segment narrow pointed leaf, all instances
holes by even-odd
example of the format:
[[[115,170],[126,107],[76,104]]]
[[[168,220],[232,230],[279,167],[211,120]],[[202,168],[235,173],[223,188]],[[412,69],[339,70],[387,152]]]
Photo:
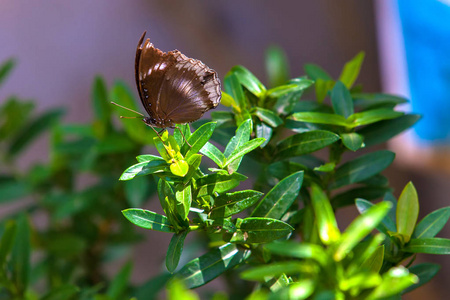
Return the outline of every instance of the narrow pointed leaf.
[[[25,295],[25,291],[27,290],[30,276],[30,256],[31,252],[30,237],[30,227],[29,222],[25,214],[21,214],[17,220],[16,226],[16,236],[11,254],[11,265],[10,265],[12,269],[11,273],[12,282],[13,280],[18,295]]]
[[[387,213],[386,215],[382,220],[376,227],[378,230],[387,236],[389,236],[389,231],[394,232],[396,232],[396,226],[394,222]],[[364,199],[356,199],[356,206],[361,215],[362,214],[364,213],[369,209],[376,205]],[[383,202],[390,203],[389,207],[393,208],[391,202],[385,201]]]
[[[415,238],[429,238],[433,237],[442,230],[442,229],[448,221],[450,216],[450,207],[444,207],[433,212],[424,217],[417,225],[414,231],[413,236]]]
[[[200,127],[189,137],[188,142],[191,146],[189,150],[187,152],[185,156],[186,160],[187,159],[194,154],[198,153],[203,146],[208,142],[216,126],[216,123],[212,122],[204,124]],[[184,145],[183,148],[184,148],[189,145]]]
[[[286,54],[280,47],[276,46],[272,46],[267,49],[265,57],[265,61],[266,71],[268,79],[269,85],[272,87],[281,85],[288,81],[289,77],[289,66]]]
[[[200,149],[200,153],[201,153],[209,158],[213,161],[222,169],[226,158],[223,154],[217,147],[212,144],[208,142]]]
[[[95,114],[97,119],[103,122],[109,122],[112,110],[111,104],[108,97],[108,93],[106,84],[103,78],[99,76],[96,76],[93,83],[92,92],[92,102]]]
[[[42,297],[41,300],[51,300],[70,299],[75,299],[74,297],[80,292],[79,288],[77,286],[70,284],[64,284],[54,288]]]
[[[249,250],[245,250],[239,249],[235,244],[228,243],[218,248],[214,249],[203,255],[193,260],[188,263],[175,274],[179,277],[186,286],[186,287],[191,289],[205,284],[219,276],[229,269],[231,269],[240,264],[249,256],[250,252]]]
[[[257,148],[263,143],[265,142],[265,138],[255,138],[245,143],[238,148],[230,154],[224,166],[225,167],[229,166],[231,164],[240,158],[242,158],[244,155]],[[233,166],[233,172],[236,171],[237,166]]]
[[[250,119],[245,121],[237,128],[235,136],[230,140],[226,147],[224,151],[224,156],[227,157],[239,147],[249,140],[252,129],[252,122]]]
[[[342,142],[346,148],[354,152],[358,150],[364,146],[364,143],[363,136],[357,133],[344,133],[340,135]]]
[[[365,56],[365,52],[359,52],[352,60],[346,63],[340,75],[339,80],[343,82],[348,89],[352,87],[358,76]]]
[[[411,239],[410,241],[402,250],[406,252],[416,253],[437,254],[450,254],[450,239],[440,238],[422,238],[418,239]]]
[[[334,189],[334,188],[338,188],[346,185],[363,181],[379,173],[389,166],[392,162],[395,156],[393,152],[385,150],[382,150],[374,152],[359,157],[349,162],[345,163],[337,169],[334,177],[334,181],[330,187]]]
[[[176,269],[178,265],[183,249],[184,241],[187,235],[188,231],[187,230],[179,233],[177,233],[173,235],[168,248],[165,261],[167,270],[171,273],[173,273]]]
[[[328,245],[336,241],[340,238],[340,232],[338,228],[335,216],[331,205],[326,195],[322,189],[315,184],[311,184],[311,201],[314,212],[316,219],[318,229],[320,238],[325,245]]]
[[[405,187],[402,192],[398,200],[397,207],[396,215],[397,227],[397,231],[399,234],[403,234],[406,238],[405,242],[408,242],[414,230],[417,220],[419,212],[419,205],[417,192],[411,181]]]
[[[376,109],[372,110],[356,113],[352,115],[348,118],[348,122],[351,122],[350,127],[353,128],[374,123],[385,120],[394,119],[403,116],[404,114],[403,112],[395,111],[391,109]]]
[[[11,220],[6,222],[4,226],[4,230],[1,237],[0,244],[0,266],[4,266],[4,264],[6,260],[6,258],[9,254],[14,244],[14,242],[16,235],[16,225],[15,221]]]
[[[235,173],[229,175],[219,174],[212,174],[202,177],[197,180],[198,193],[197,197],[208,195],[212,195],[214,193],[222,193],[230,190],[238,186],[240,182],[246,179],[247,177],[243,175],[239,174],[235,172]]]
[[[274,128],[279,126],[283,124],[283,120],[275,113],[271,110],[258,107],[255,110],[254,114],[262,121]]]
[[[4,83],[3,82],[8,76],[14,67],[16,63],[15,59],[11,58],[7,60],[0,66],[0,84]]]
[[[134,178],[137,176],[142,176],[159,172],[163,172],[167,168],[168,164],[163,160],[162,159],[158,160],[155,160],[142,162],[129,167],[122,174],[119,179],[120,180],[129,180]]]
[[[234,73],[237,77],[239,81],[245,88],[258,97],[264,94],[266,90],[265,86],[252,74],[249,70],[242,66],[236,66],[232,68],[230,72]]]
[[[297,197],[299,193],[301,185],[302,185],[304,172],[300,171],[293,174],[287,177],[282,180],[276,185],[271,189],[254,210],[251,215],[253,217],[263,217],[276,219],[280,219],[287,211],[291,206]]]
[[[236,231],[232,233],[225,232],[223,240],[235,243],[267,243],[281,238],[286,236],[292,232],[294,228],[288,224],[282,221],[269,218],[264,218],[248,217],[248,218],[236,220]]]
[[[419,278],[419,282],[409,287],[402,292],[402,294],[405,294],[423,285],[431,280],[437,273],[441,268],[441,266],[437,264],[431,263],[420,263],[422,264],[415,265],[410,268],[409,269],[410,273],[414,274]]]
[[[326,265],[329,258],[328,254],[321,246],[313,244],[301,243],[290,241],[284,241],[282,242],[275,242],[265,245],[265,249],[267,249],[272,253],[279,255],[296,258],[303,259],[312,259],[318,262],[323,266]]]
[[[401,266],[390,269],[388,272],[383,274],[382,283],[375,288],[372,293],[370,293],[366,299],[370,300],[375,299],[380,299],[384,298],[398,294],[408,287],[416,283],[417,283],[418,279],[416,275],[408,273],[408,270]]]
[[[341,239],[337,243],[338,245],[334,255],[335,260],[340,261],[365,237],[376,227],[387,214],[391,206],[389,202],[381,202],[381,203],[374,205],[359,216],[350,224],[341,236]]]
[[[313,152],[323,148],[339,140],[339,136],[333,132],[321,130],[315,130],[307,132],[300,133],[290,136],[279,143],[277,148],[277,152],[275,155],[276,159],[284,159],[295,156],[299,156]]]
[[[180,184],[176,186],[175,196],[177,201],[177,211],[183,219],[186,219],[188,215],[191,206],[192,200],[191,185],[187,185],[185,186]]]
[[[216,198],[215,199],[213,208],[211,210],[210,217],[213,219],[218,217],[225,218],[229,217],[240,212],[253,205],[259,200],[262,195],[262,193],[256,191],[250,190],[231,193],[223,194]]]
[[[174,232],[175,230],[173,225],[169,221],[167,217],[148,210],[140,209],[127,209],[122,211],[123,215],[132,223],[140,227],[153,230],[165,232]]]
[[[314,64],[305,64],[304,67],[304,69],[306,73],[311,79],[315,80],[320,79],[327,80],[331,80],[332,78],[326,71],[319,66]]]
[[[225,92],[231,96],[237,104],[239,108],[234,108],[240,110],[244,109],[248,107],[248,102],[245,96],[243,89],[239,80],[236,74],[234,73],[228,72],[230,73],[227,73],[224,79],[224,88]]]
[[[257,122],[256,125],[256,137],[259,138],[263,138],[266,140],[261,144],[261,148],[265,147],[270,141],[273,132],[273,128],[265,123],[261,122]]]
[[[340,115],[328,113],[314,112],[299,112],[292,114],[291,119],[298,121],[312,123],[322,124],[326,124],[340,126],[351,126],[351,123],[344,117]]]
[[[164,160],[161,157],[149,154],[144,154],[146,155],[140,155],[136,157],[136,160],[139,162],[149,162],[155,160]]]
[[[118,300],[123,299],[125,291],[127,290],[129,281],[131,274],[133,264],[130,261],[123,266],[119,272],[114,278],[110,284],[106,293],[110,299],[114,300]]]
[[[331,92],[331,100],[333,108],[336,114],[340,115],[346,118],[354,113],[353,102],[352,98],[349,91],[346,87],[341,81],[337,81],[334,86]]]
[[[277,262],[266,265],[262,265],[248,269],[241,273],[240,276],[243,280],[248,280],[267,281],[267,278],[275,278],[285,274],[288,276],[292,275],[296,275],[303,272],[307,271],[308,267],[302,262],[296,261],[285,261]]]

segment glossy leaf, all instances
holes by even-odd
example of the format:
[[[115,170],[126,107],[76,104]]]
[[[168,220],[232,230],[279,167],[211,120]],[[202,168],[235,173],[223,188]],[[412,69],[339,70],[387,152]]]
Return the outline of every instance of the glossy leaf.
[[[387,236],[389,236],[389,232],[396,232],[396,226],[394,222],[390,217],[388,213],[376,227],[378,230]],[[372,203],[363,199],[356,199],[356,206],[361,215],[362,214],[364,213],[369,209],[376,205]],[[391,208],[390,207],[391,210],[392,206],[391,202],[385,201],[384,202],[388,203]]]
[[[346,63],[340,75],[339,80],[343,82],[348,89],[352,87],[358,76],[364,59],[365,53],[363,52],[359,52],[352,60]]]
[[[329,131],[317,130],[301,133],[290,136],[279,143],[277,148],[277,152],[275,155],[276,159],[284,159],[295,156],[299,156],[313,152],[323,148],[339,140],[339,136]]]
[[[350,150],[355,152],[356,151],[363,147],[364,147],[364,140],[363,136],[357,133],[344,133],[340,135],[342,142],[346,148]]]
[[[285,222],[279,220],[268,218],[249,217],[244,219],[237,219],[235,225],[237,230],[233,233],[224,233],[224,240],[234,243],[266,243],[285,237],[295,229]]]
[[[367,299],[370,300],[375,299],[379,299],[395,295],[399,293],[406,288],[418,282],[418,278],[414,274],[410,274],[404,267],[400,266],[391,269],[387,272],[383,274],[382,283],[377,287],[368,295]]]
[[[242,250],[235,245],[230,243],[227,243],[220,247],[209,251],[209,252],[191,261],[178,271],[176,274],[188,288],[192,289],[203,285],[214,279],[222,274],[226,271],[240,264],[249,256],[250,252],[249,250]]]
[[[255,138],[249,141],[248,141],[242,145],[234,151],[228,156],[225,165],[224,163],[224,167],[231,166],[236,160],[241,159],[246,154],[257,148],[263,143],[265,142],[265,139],[261,138]],[[228,168],[229,173],[231,173],[237,170],[238,165],[234,165],[230,168]]]
[[[255,95],[259,97],[265,93],[266,89],[264,85],[252,74],[249,70],[242,66],[235,66],[229,71],[236,75],[240,83],[249,91]]]
[[[272,136],[273,130],[273,128],[266,124],[262,122],[257,122],[256,125],[256,137],[259,138],[263,138],[266,140],[260,145],[262,149],[263,148],[269,143]]]
[[[231,193],[223,194],[214,199],[214,205],[211,210],[210,217],[213,219],[218,217],[225,218],[229,217],[242,211],[255,204],[259,200],[263,193],[251,190],[249,190]]]
[[[315,184],[311,185],[311,201],[314,212],[316,218],[317,226],[320,238],[322,242],[326,245],[328,245],[336,241],[340,238],[340,232],[338,228],[335,216],[331,205],[325,193],[320,187]]]
[[[346,118],[353,114],[354,112],[353,104],[353,100],[348,89],[341,81],[337,81],[334,86],[331,92],[331,100],[333,108],[335,113],[342,116]]]
[[[376,227],[387,214],[391,206],[390,202],[382,202],[375,205],[368,209],[362,214],[353,220],[353,221],[347,228],[341,236],[340,240],[337,243],[337,247],[334,256],[335,260],[340,261],[365,237]]]
[[[267,91],[266,93],[266,97],[277,98],[285,96],[285,95],[305,90],[307,88],[313,84],[314,82],[311,80],[304,78],[297,78],[295,79],[290,81],[286,84],[284,85],[278,86]]]
[[[236,172],[230,175],[218,174],[213,174],[207,175],[198,179],[197,182],[198,192],[197,197],[208,195],[212,195],[214,193],[222,193],[230,190],[238,186],[240,182],[246,179],[247,177]]]
[[[155,160],[164,160],[161,157],[149,154],[143,154],[145,155],[140,155],[136,157],[136,160],[139,162],[149,162]]]
[[[409,242],[402,250],[406,252],[416,253],[437,254],[450,254],[450,239],[438,238],[424,238],[416,239],[412,238]]]
[[[114,278],[110,284],[106,293],[108,295],[109,299],[118,300],[123,299],[124,295],[125,292],[128,286],[129,281],[131,274],[132,268],[132,264],[131,262],[127,262],[121,269]]]
[[[312,123],[322,124],[326,124],[340,126],[351,126],[350,122],[344,117],[343,116],[329,113],[315,112],[297,112],[291,115],[290,118],[297,121]]]
[[[367,110],[376,108],[387,107],[394,107],[400,104],[407,103],[408,101],[401,97],[393,95],[380,93],[356,93],[351,95],[354,99],[354,105],[362,110]]]
[[[236,101],[234,100],[232,96],[227,93],[223,91],[222,90],[221,104],[228,107],[232,107],[236,109],[238,109],[238,105]],[[213,119],[216,119],[214,116]]]
[[[262,121],[274,128],[279,126],[283,124],[283,120],[276,114],[272,111],[268,109],[257,107],[255,110],[254,114]]]
[[[184,160],[179,160],[170,164],[170,170],[172,173],[173,174],[177,176],[183,177],[188,173],[189,169],[189,164]]]
[[[301,185],[302,185],[304,172],[303,171],[299,171],[285,178],[278,183],[270,190],[253,211],[251,215],[253,217],[261,217],[277,219],[281,219],[294,202],[298,195]]]
[[[239,147],[249,140],[252,129],[252,124],[251,120],[247,120],[244,122],[237,128],[235,136],[231,138],[231,139],[228,143],[224,151],[225,158],[226,157],[227,157]]]
[[[404,115],[394,119],[382,121],[366,126],[357,132],[363,136],[364,136],[364,142],[367,147],[385,142],[400,133],[404,131],[412,126],[420,119],[420,115],[408,114],[409,115]]]
[[[123,215],[132,223],[140,227],[153,230],[165,232],[174,232],[175,230],[173,226],[169,221],[167,217],[148,210],[140,209],[127,209],[122,211]]]
[[[200,127],[189,137],[188,142],[191,146],[187,152],[186,153],[185,158],[187,159],[194,154],[198,153],[203,146],[208,142],[211,137],[216,126],[216,123],[212,122],[204,124]],[[187,146],[189,145],[184,145]]]
[[[272,87],[281,85],[288,81],[289,77],[289,66],[286,54],[280,47],[276,46],[270,46],[266,51],[265,60],[265,64],[269,85]]]
[[[191,206],[192,200],[192,198],[191,185],[181,185],[181,184],[176,186],[175,195],[177,202],[177,211],[180,216],[184,219],[186,219],[188,215]]]
[[[188,231],[187,230],[179,233],[174,234],[171,239],[167,252],[165,261],[167,270],[171,273],[173,273],[176,269],[178,265],[183,249],[184,241],[187,235]]]
[[[448,221],[450,216],[450,207],[444,207],[433,212],[424,217],[417,225],[414,231],[413,236],[415,238],[429,238],[433,237],[442,230],[442,229]]]
[[[291,113],[303,93],[303,90],[307,88],[314,83],[312,81],[302,77],[296,78],[290,80],[287,84],[295,84],[299,87],[295,89],[278,97],[273,107],[273,111],[277,112],[278,115],[287,115]]]
[[[213,161],[222,169],[226,159],[222,152],[215,146],[208,142],[200,149],[200,153],[201,153],[209,158]]]
[[[360,182],[369,178],[379,173],[389,166],[392,162],[395,156],[395,153],[385,150],[380,150],[375,152],[369,153],[359,157],[344,164],[337,169],[334,177],[334,181],[331,185],[331,188],[338,188],[350,184]]]
[[[178,145],[183,146],[187,138],[188,140],[192,134],[190,128],[189,124],[177,124],[175,129],[174,130],[173,135]]]
[[[329,258],[328,255],[322,247],[318,245],[305,243],[301,243],[290,241],[284,241],[282,242],[275,242],[265,245],[265,249],[268,249],[271,253],[283,256],[302,259],[311,259],[316,261],[323,266],[326,266]]]
[[[396,111],[389,109],[375,109],[372,110],[356,113],[352,115],[348,118],[348,122],[350,122],[352,128],[356,127],[370,124],[385,120],[394,119],[404,115],[404,113]]]
[[[142,162],[131,166],[124,171],[120,177],[119,180],[129,180],[134,178],[137,176],[142,176],[159,172],[161,172],[165,171],[168,165],[165,161],[161,159],[158,160],[154,159],[156,160]]]
[[[396,219],[397,229],[397,233],[401,234],[405,236],[405,242],[408,242],[413,232],[418,218],[419,210],[419,205],[417,192],[411,181],[405,187],[402,192],[398,200],[397,204]]]
[[[404,290],[401,294],[405,294],[423,285],[431,280],[437,273],[441,268],[441,266],[437,264],[431,263],[420,263],[422,264],[415,265],[410,268],[409,267],[409,272],[414,274],[419,278],[419,282],[418,282]]]

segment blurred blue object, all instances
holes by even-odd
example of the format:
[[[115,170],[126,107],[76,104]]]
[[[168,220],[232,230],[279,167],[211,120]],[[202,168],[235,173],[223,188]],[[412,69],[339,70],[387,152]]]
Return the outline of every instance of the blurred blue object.
[[[398,6],[404,39],[412,106],[412,110],[423,115],[423,119],[413,128],[421,141],[439,144],[450,144],[450,1],[438,0],[398,0]]]

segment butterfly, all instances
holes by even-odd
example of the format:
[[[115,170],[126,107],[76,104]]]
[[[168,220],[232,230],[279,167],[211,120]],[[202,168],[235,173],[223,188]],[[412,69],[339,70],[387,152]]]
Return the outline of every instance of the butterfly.
[[[148,38],[144,43],[145,31],[139,41],[136,52],[135,63],[135,79],[141,102],[149,116],[143,118],[144,123],[153,128],[155,127],[162,128],[173,127],[177,124],[186,124],[197,120],[202,117],[205,112],[218,106],[221,98],[221,84],[217,73],[199,60],[189,58],[177,50],[164,52],[155,47]]]

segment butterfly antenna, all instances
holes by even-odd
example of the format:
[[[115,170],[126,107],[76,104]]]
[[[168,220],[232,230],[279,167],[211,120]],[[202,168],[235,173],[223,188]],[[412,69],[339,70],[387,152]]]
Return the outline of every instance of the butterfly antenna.
[[[187,145],[192,148],[192,144],[191,146],[185,137],[183,133],[179,127],[174,127],[177,129],[178,129]]]
[[[129,108],[125,107],[121,105],[111,101],[111,103],[122,108],[135,113],[143,117],[144,117],[144,115],[136,111]],[[133,118],[131,117],[126,117],[129,118]],[[122,115],[121,118],[123,118]]]

